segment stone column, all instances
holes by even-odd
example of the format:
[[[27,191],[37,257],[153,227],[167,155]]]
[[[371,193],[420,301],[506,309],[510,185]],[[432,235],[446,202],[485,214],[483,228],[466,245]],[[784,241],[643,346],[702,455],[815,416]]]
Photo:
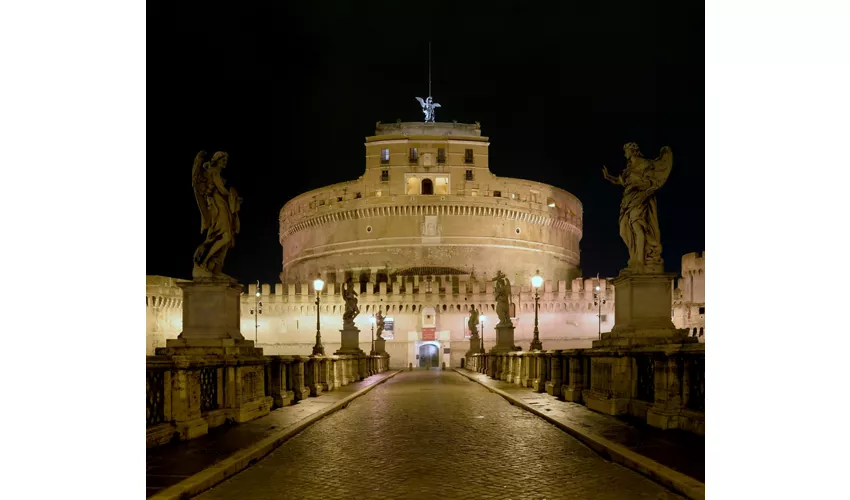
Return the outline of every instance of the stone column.
[[[298,401],[306,399],[310,394],[310,390],[305,384],[305,358],[295,355],[297,356],[292,356],[293,362],[292,366],[293,368],[293,382],[294,400]]]
[[[679,416],[683,408],[681,395],[683,381],[679,373],[684,374],[684,365],[679,371],[680,358],[671,356],[655,359],[654,391],[655,397],[654,404],[647,410],[647,424],[657,428],[666,429],[679,428]]]
[[[320,363],[324,356],[310,356],[307,361],[306,365],[307,375],[307,386],[310,392],[310,396],[318,396],[322,393],[323,389],[320,377]]]
[[[536,392],[545,392],[546,388],[545,385],[548,372],[547,362],[548,360],[547,353],[543,351],[534,352],[535,370],[535,376],[532,382],[532,389]]]
[[[561,395],[561,382],[562,378],[561,363],[561,350],[553,350],[546,353],[549,358],[550,370],[548,379],[545,384],[546,392],[550,395],[557,397]]]

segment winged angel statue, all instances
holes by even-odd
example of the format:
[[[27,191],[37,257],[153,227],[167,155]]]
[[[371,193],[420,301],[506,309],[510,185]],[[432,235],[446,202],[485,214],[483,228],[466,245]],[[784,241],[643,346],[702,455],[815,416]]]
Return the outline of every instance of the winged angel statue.
[[[423,112],[425,116],[425,122],[435,122],[435,109],[441,107],[441,105],[432,101],[432,97],[428,96],[424,101],[421,97],[416,97],[420,104]]]
[[[208,152],[200,151],[195,158],[192,171],[192,182],[202,221],[201,232],[207,231],[205,241],[198,247],[194,255],[193,278],[225,277],[222,271],[227,251],[235,245],[235,235],[239,233],[240,225],[238,214],[242,200],[233,186],[228,190],[221,175],[222,170],[226,167],[228,156],[226,152],[216,152],[208,162],[203,162]]]
[[[603,175],[606,180],[625,188],[620,208],[619,223],[620,234],[629,251],[628,268],[640,272],[663,272],[662,251],[655,194],[666,182],[672,169],[673,155],[669,147],[662,147],[659,158],[651,159],[644,158],[635,142],[623,145],[627,161],[626,168],[617,176],[613,176],[608,173],[607,168],[603,166]]]

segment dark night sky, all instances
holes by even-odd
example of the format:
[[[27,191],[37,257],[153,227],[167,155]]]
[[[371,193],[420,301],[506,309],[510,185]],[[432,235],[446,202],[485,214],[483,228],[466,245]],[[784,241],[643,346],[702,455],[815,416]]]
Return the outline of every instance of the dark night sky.
[[[227,151],[231,157],[224,177],[244,198],[241,214],[242,230],[227,258],[224,271],[243,282],[277,283],[283,254],[278,241],[278,212],[285,202],[303,192],[332,183],[355,179],[365,171],[363,138],[374,133],[374,122],[417,121],[423,117],[414,97],[428,94],[428,41],[432,41],[433,91],[440,121],[482,122],[482,134],[490,137],[490,168],[495,174],[544,182],[574,193],[584,204],[584,223],[581,258],[584,275],[614,276],[626,264],[627,251],[618,234],[617,218],[621,188],[607,183],[600,174],[604,164],[615,174],[624,166],[623,143],[636,141],[647,157],[668,144],[676,155],[672,174],[658,195],[663,252],[668,271],[679,271],[681,254],[704,249],[704,58],[703,5],[695,2],[597,2],[579,7],[565,3],[466,2],[444,3],[374,2],[354,8],[355,2],[269,2],[255,8],[248,2],[209,3],[173,2],[148,9],[148,88],[147,273],[190,278],[192,253],[201,241],[200,218],[189,179],[192,161],[198,150]]]

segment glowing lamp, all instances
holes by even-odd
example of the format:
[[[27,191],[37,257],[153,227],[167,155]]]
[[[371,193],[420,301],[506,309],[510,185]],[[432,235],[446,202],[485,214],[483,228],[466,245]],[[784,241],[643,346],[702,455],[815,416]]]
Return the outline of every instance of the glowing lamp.
[[[539,288],[543,285],[544,281],[544,280],[539,274],[539,270],[538,270],[536,275],[531,278],[532,286],[535,288]]]
[[[324,281],[320,279],[316,279],[313,283],[314,285],[314,289],[318,292],[322,291],[322,290],[324,286]]]
[[[481,323],[482,323],[486,320],[486,316],[482,315],[480,315],[479,318]]]
[[[255,295],[257,296],[255,297],[260,297],[261,295],[260,291],[257,291]]]
[[[595,289],[596,291],[600,291],[600,286],[598,285],[596,285]]]
[[[374,324],[376,323],[376,319],[375,317],[371,317],[370,320],[371,323]]]

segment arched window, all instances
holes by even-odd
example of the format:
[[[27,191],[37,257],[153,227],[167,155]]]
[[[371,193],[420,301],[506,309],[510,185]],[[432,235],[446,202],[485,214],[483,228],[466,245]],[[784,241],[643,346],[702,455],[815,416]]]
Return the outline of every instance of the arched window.
[[[699,332],[699,337],[705,336],[704,335],[704,328],[702,327],[700,327]]]
[[[433,195],[434,193],[433,186],[433,182],[429,179],[424,179],[422,180],[421,189],[421,194],[424,195]]]

